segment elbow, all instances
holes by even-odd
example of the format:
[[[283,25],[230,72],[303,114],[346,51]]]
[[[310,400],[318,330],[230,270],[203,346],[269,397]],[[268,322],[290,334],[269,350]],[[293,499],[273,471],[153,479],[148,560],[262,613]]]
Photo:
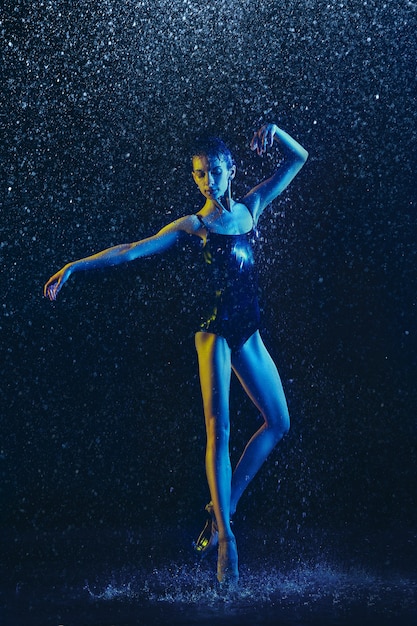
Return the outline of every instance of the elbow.
[[[309,155],[308,151],[298,144],[297,149],[294,149],[289,158],[289,166],[295,168],[297,172],[301,169],[307,160]]]
[[[122,261],[131,261],[137,258],[138,255],[137,246],[134,242],[129,244],[125,244],[122,249],[121,252]]]
[[[307,151],[308,150],[306,150],[300,146],[300,150],[298,150],[294,158],[293,165],[294,171],[296,175],[303,167],[307,160],[309,155]]]
[[[309,156],[309,154],[307,150],[300,146],[300,149],[298,157],[301,164],[304,165],[304,164],[307,160]]]
[[[109,265],[117,265],[134,260],[135,256],[133,249],[135,244],[123,244],[118,246],[114,249],[114,253],[112,255],[109,259]]]
[[[302,148],[301,150],[297,151],[296,156],[295,154],[292,163],[290,167],[291,174],[291,178],[292,178],[297,175],[297,174],[303,167],[308,157],[308,152]]]

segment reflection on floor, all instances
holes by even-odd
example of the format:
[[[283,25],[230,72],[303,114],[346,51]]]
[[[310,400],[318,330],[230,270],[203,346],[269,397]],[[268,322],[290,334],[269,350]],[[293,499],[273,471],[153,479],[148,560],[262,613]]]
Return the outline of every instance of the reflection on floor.
[[[395,623],[399,626],[417,624],[417,576],[414,568],[416,552],[415,536],[412,532],[361,536],[330,536],[314,531],[291,538],[272,538],[251,529],[250,539],[239,533],[241,579],[238,588],[230,591],[219,588],[215,578],[215,560],[197,560],[192,553],[188,533],[175,529],[131,530],[85,530],[71,528],[63,532],[50,532],[3,536],[3,552],[6,556],[0,616],[2,626],[123,626],[163,624],[190,626],[199,624],[249,626],[263,625],[302,626],[309,624],[340,626],[369,626]]]

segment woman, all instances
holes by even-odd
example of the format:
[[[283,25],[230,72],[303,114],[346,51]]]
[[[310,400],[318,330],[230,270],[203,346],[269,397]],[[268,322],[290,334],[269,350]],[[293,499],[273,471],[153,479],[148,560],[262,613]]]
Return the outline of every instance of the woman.
[[[289,414],[279,374],[259,334],[259,316],[252,250],[253,232],[264,209],[287,187],[306,161],[308,153],[298,142],[274,124],[265,124],[255,133],[250,146],[261,156],[276,140],[285,159],[272,176],[255,187],[239,201],[232,200],[231,185],[236,169],[231,153],[219,139],[208,140],[192,154],[192,176],[206,203],[198,213],[180,218],[169,224],[153,236],[133,243],[116,246],[66,265],[46,282],[43,294],[54,301],[62,287],[71,275],[79,271],[111,266],[164,251],[186,237],[199,242],[204,256],[208,279],[205,285],[210,304],[207,314],[198,328],[195,337],[207,435],[206,470],[211,499],[206,508],[210,517],[195,545],[197,552],[204,554],[218,547],[217,576],[219,582],[235,583],[239,579],[236,541],[231,526],[231,518],[244,491],[267,457],[289,428]],[[232,369],[265,421],[250,439],[232,475],[229,451],[229,389]]]

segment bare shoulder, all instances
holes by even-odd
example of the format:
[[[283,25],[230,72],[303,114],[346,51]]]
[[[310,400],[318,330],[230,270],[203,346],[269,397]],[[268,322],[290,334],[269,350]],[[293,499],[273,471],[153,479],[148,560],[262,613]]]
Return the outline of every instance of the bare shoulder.
[[[245,196],[241,198],[240,203],[250,212],[253,217],[255,213],[256,212],[257,204],[259,200],[255,193],[254,194],[254,190],[250,190]]]
[[[239,201],[235,203],[233,209],[236,213],[240,226],[240,230],[245,232],[251,228],[254,222],[255,209],[255,204],[250,196],[246,196]]]
[[[180,221],[181,221],[181,230],[183,230],[189,234],[194,234],[201,229],[201,223],[195,214],[191,214],[183,217]]]
[[[187,215],[177,219],[167,225],[161,229],[160,233],[175,232],[184,232],[188,234],[193,234],[197,232],[200,226],[200,223],[197,217],[193,215]]]

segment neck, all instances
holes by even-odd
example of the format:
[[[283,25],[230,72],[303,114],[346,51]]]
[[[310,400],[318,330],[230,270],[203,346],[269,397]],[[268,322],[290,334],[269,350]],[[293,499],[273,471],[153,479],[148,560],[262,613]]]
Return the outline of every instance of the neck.
[[[203,208],[208,212],[215,210],[219,213],[231,213],[234,203],[233,199],[230,204],[225,197],[223,197],[219,199],[207,199],[205,204]]]
[[[226,212],[231,212],[231,207],[229,207],[229,205],[227,201],[225,203],[225,198],[220,199],[222,200],[215,200],[214,203],[217,209],[221,212],[228,211]]]
[[[234,202],[232,199],[230,191],[230,186],[229,188],[225,195],[218,200],[214,200],[214,204],[219,210],[224,211],[231,212],[233,207]]]

